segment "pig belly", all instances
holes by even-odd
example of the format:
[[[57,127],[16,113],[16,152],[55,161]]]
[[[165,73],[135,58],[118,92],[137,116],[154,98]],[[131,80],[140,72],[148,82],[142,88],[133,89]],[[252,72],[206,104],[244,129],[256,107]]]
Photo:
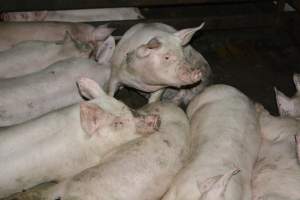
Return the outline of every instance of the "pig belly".
[[[53,110],[55,110],[79,102],[82,98],[79,93],[75,82],[81,77],[88,77],[97,81],[102,88],[108,80],[110,72],[109,67],[100,66],[95,62],[91,60],[77,58],[79,59],[70,59],[59,62],[38,73],[32,74],[15,79],[8,79],[0,81],[0,126],[7,126],[24,122],[38,117]]]

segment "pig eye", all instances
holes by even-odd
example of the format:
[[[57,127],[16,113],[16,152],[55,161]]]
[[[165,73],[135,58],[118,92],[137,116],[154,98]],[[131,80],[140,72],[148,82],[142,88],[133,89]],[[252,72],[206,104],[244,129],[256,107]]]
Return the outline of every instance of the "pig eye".
[[[169,60],[169,56],[165,56],[165,59],[168,60]]]

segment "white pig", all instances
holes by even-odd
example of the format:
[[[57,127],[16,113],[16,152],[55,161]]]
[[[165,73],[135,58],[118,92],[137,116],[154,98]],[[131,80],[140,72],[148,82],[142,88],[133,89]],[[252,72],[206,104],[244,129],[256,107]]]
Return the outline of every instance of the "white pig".
[[[134,116],[130,109],[121,102],[105,94],[95,81],[85,78],[81,78],[78,84],[82,94],[87,97],[96,98],[96,99],[71,106],[48,114],[38,119],[26,123],[1,130],[0,135],[0,197],[4,197],[42,183],[50,181],[60,181],[68,177],[74,176],[83,170],[100,163],[104,156],[122,144],[139,137],[143,135],[147,135],[156,131],[159,125],[159,119],[158,115],[140,115]]]
[[[201,82],[196,84],[197,85],[186,86],[186,88],[179,89],[177,88],[166,88],[164,92],[161,97],[161,100],[167,102],[172,102],[178,105],[185,107],[188,105],[192,98],[193,98],[199,94],[210,84],[211,80],[211,69],[208,63],[202,55],[198,52],[191,46],[190,45],[186,47],[184,47],[184,54],[187,60],[192,64],[193,68],[197,68],[201,69],[202,75]]]
[[[33,195],[41,199],[46,199],[53,200],[58,198],[62,200],[76,199],[95,200],[99,199],[104,200],[110,200],[114,199],[123,200],[141,200],[160,199],[171,183],[175,175],[187,160],[189,139],[189,123],[184,112],[173,104],[159,103],[154,103],[147,106],[138,112],[154,115],[159,115],[161,120],[161,124],[158,132],[143,139],[141,138],[130,143],[124,146],[116,152],[105,159],[101,164],[86,170],[70,179],[62,182],[42,193],[38,190],[34,190],[25,195],[27,198],[19,198],[24,200]]]
[[[6,79],[0,80],[0,126],[7,126],[24,122],[31,119],[38,117],[48,112],[79,102],[83,98],[77,93],[77,88],[75,83],[77,79],[83,75],[96,80],[103,88],[108,81],[110,74],[110,60],[116,43],[111,35],[104,43],[102,46],[102,50],[99,56],[98,63],[93,60],[84,58],[71,58],[53,64],[42,71],[17,78]]]
[[[0,52],[0,78],[11,78],[25,75],[39,71],[46,68],[50,65],[58,61],[74,57],[88,58],[92,52],[92,48],[87,44],[73,40],[67,32],[63,41],[56,42],[40,41],[27,41],[21,42],[17,44],[10,49]]]
[[[298,162],[296,152],[295,135],[300,133],[300,121],[287,117],[276,117],[272,116],[265,110],[263,110],[259,118],[263,140],[256,164],[255,165],[252,181],[253,189],[253,200],[300,200],[300,166]]]
[[[0,15],[0,19],[4,21],[53,21],[76,22],[81,22],[104,21],[128,20],[144,18],[140,12],[138,8],[127,7],[125,8],[114,8],[92,9],[68,10],[44,11],[40,11],[18,12],[5,12]]]
[[[291,98],[288,97],[281,92],[275,88],[274,88],[276,96],[277,105],[279,112],[281,116],[289,116],[296,117],[300,118],[300,74],[294,74],[293,76],[293,80],[297,90],[297,93]]]
[[[200,30],[203,27],[204,23],[195,28],[189,28],[178,31],[168,25],[160,23],[154,23],[146,24],[140,23],[130,28],[122,37],[117,46],[112,59],[112,72],[109,84],[109,95],[113,95],[121,84],[126,85],[145,92],[157,92],[150,98],[150,102],[157,100],[162,92],[160,89],[170,86],[178,87],[195,83],[201,80],[202,74],[201,68],[193,68],[192,64],[188,62],[184,55],[183,47],[186,46],[196,31]]]
[[[0,25],[0,51],[10,48],[14,45],[22,41],[31,40],[54,41],[58,41],[63,39],[66,31],[68,31],[74,39],[84,42],[88,42],[96,46],[96,41],[102,41],[106,39],[110,35],[114,29],[112,28],[108,28],[107,25],[101,25],[97,27],[87,24],[82,23],[60,22],[2,22]]]
[[[258,152],[260,142],[260,138],[258,126],[257,115],[253,104],[246,96],[236,89],[230,86],[224,85],[215,85],[207,88],[199,95],[192,100],[187,109],[187,113],[191,124],[191,145],[192,157],[190,162],[184,169],[180,171],[169,190],[162,200],[251,200],[251,177],[252,171]]]

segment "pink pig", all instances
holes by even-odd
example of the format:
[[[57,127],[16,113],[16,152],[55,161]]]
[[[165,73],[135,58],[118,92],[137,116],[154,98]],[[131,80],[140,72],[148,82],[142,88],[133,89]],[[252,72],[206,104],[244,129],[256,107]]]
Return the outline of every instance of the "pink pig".
[[[202,77],[202,72],[200,68],[193,69],[192,64],[187,60],[185,58],[183,49],[188,43],[194,34],[204,26],[204,23],[197,27],[184,29],[177,31],[173,28],[167,25],[160,23],[153,23],[149,24],[138,24],[130,28],[124,35],[116,47],[112,60],[112,72],[109,84],[109,94],[113,95],[121,84],[129,86],[145,92],[153,92],[157,91],[157,93],[150,98],[150,101],[156,101],[162,92],[162,89],[169,86],[180,87],[198,82]]]

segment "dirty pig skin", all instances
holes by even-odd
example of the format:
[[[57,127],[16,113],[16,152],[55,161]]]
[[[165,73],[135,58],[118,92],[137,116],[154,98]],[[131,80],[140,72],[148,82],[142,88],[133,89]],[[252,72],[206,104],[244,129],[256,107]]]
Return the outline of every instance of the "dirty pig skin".
[[[100,163],[105,156],[116,148],[134,139],[151,134],[158,130],[160,123],[160,119],[158,115],[154,114],[142,114],[134,116],[129,108],[121,102],[107,95],[95,81],[87,78],[81,78],[78,82],[81,94],[88,98],[93,98],[92,100],[84,102],[52,112],[42,117],[23,124],[4,129],[1,129],[0,136],[0,197],[5,197],[12,194],[45,182],[54,181],[60,181],[68,177],[71,177],[88,168]]]

